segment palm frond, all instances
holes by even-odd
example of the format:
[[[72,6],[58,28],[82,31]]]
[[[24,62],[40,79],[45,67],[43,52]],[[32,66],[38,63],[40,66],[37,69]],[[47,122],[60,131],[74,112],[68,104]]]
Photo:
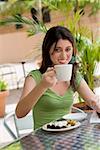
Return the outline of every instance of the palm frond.
[[[18,15],[14,15],[10,17],[5,19],[0,20],[0,26],[8,25],[15,24],[20,24],[24,25],[28,28],[30,28],[26,31],[30,34],[28,35],[33,35],[38,32],[42,32],[46,33],[47,32],[47,28],[40,20],[38,24],[35,20],[34,20],[30,18],[24,17]]]
[[[11,1],[13,0],[9,0],[9,1],[5,3],[2,5],[0,5],[0,16],[4,16],[2,17],[6,16],[10,16],[15,15],[19,13],[19,14],[23,14],[25,12],[29,11],[31,7],[32,9],[32,6],[35,6],[36,0],[25,1],[17,0]]]

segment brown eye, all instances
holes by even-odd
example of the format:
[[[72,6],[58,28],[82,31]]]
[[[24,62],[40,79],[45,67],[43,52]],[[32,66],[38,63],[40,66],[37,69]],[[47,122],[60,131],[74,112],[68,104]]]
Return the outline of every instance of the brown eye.
[[[68,52],[72,50],[72,47],[67,47],[66,50],[66,52]]]
[[[54,52],[61,52],[61,49],[56,48],[55,47]]]

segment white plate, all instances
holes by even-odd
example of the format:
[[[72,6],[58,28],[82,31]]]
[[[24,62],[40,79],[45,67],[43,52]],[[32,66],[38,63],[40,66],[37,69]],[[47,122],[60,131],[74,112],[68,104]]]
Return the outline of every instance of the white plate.
[[[50,131],[55,132],[66,131],[74,129],[79,127],[81,124],[82,123],[78,122],[73,126],[68,127],[59,129],[53,129],[47,128],[47,125],[49,124],[46,124],[41,128],[46,131],[48,131],[52,132]]]
[[[87,116],[87,114],[85,113],[71,113],[66,115],[65,115],[61,118],[66,119],[72,119],[73,120],[80,121],[84,120]]]

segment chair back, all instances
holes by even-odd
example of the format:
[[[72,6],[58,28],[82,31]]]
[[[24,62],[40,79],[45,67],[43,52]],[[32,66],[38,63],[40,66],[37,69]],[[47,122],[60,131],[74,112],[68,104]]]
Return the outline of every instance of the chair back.
[[[14,111],[10,113],[4,117],[4,125],[10,134],[14,139],[16,139],[28,134],[33,131],[34,127],[33,119],[32,115],[32,111],[25,116],[25,117],[18,119],[16,116]]]

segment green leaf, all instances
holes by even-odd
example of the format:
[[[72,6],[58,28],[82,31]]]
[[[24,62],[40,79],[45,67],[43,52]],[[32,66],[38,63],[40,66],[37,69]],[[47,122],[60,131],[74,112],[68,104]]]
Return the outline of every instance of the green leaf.
[[[8,85],[5,81],[1,80],[0,81],[0,91],[4,91],[7,90]]]

